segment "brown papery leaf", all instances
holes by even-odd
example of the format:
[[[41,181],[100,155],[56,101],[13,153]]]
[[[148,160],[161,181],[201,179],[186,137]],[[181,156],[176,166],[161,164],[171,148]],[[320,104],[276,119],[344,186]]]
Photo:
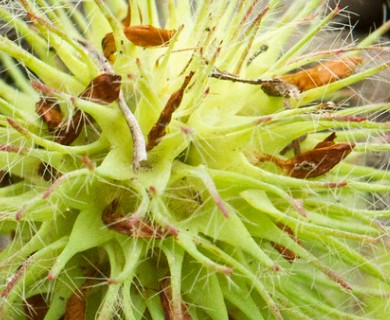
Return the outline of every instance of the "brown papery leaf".
[[[336,134],[334,132],[319,143],[311,150],[306,151],[290,159],[286,160],[267,155],[259,155],[256,162],[271,161],[281,168],[288,175],[295,178],[311,178],[321,176],[329,171],[341,161],[350,154],[355,146],[353,143],[335,143]]]
[[[49,308],[47,303],[45,299],[41,294],[37,294],[26,299],[26,301],[24,304],[24,311],[28,320],[42,320],[44,319]]]
[[[76,109],[71,119],[68,120],[66,124],[64,124],[56,130],[55,134],[56,134],[55,142],[56,142],[63,145],[70,145],[80,134],[83,128],[86,118],[85,116],[80,109]]]
[[[191,72],[186,77],[180,89],[179,89],[173,93],[166,104],[157,121],[154,125],[150,131],[148,135],[148,139],[147,150],[149,151],[153,149],[160,141],[162,137],[166,135],[166,128],[171,121],[173,112],[178,108],[182,100],[184,92],[190,81],[194,73],[195,72]]]
[[[170,280],[169,278],[165,278],[165,279],[161,281],[161,286],[160,297],[161,305],[164,311],[165,319],[168,320],[182,319],[183,320],[191,320],[192,318],[188,311],[188,310],[187,306],[183,303],[181,305],[181,314],[179,315],[175,314],[175,310],[174,310],[172,302],[172,289],[170,285]]]
[[[118,99],[120,91],[121,81],[121,76],[113,74],[101,74],[93,79],[86,88],[79,96],[81,98],[103,104],[108,104]],[[68,121],[56,130],[56,137],[55,141],[63,145],[70,145],[80,134],[87,119],[87,117],[80,109],[76,109],[71,119],[68,119]]]
[[[102,40],[101,44],[103,52],[103,54],[108,61],[112,64],[115,62],[115,54],[117,50],[115,40],[113,33],[107,33]]]
[[[363,59],[359,57],[348,57],[346,58],[340,59],[324,62],[319,64],[313,68],[308,69],[300,71],[296,73],[286,75],[281,77],[280,79],[289,83],[297,87],[301,92],[309,90],[317,87],[322,86],[347,77],[354,73],[356,69],[363,61]]]
[[[83,294],[77,290],[77,291],[73,292],[69,298],[68,299],[65,312],[63,319],[66,320],[84,320],[86,317],[86,305]]]
[[[118,99],[120,91],[121,81],[121,76],[114,74],[101,74],[93,79],[86,88],[79,96],[81,98],[92,101],[102,104],[108,104],[113,102]]]
[[[130,40],[134,45],[144,47],[148,47],[163,46],[168,45],[170,41],[175,34],[177,30],[169,30],[157,28],[149,25],[139,25],[137,26],[130,26],[125,28],[124,32],[128,40]]]
[[[56,100],[48,98],[42,98],[35,104],[35,109],[40,118],[46,123],[50,132],[53,132],[59,126],[63,119],[63,115],[62,114],[59,106],[56,101]]]

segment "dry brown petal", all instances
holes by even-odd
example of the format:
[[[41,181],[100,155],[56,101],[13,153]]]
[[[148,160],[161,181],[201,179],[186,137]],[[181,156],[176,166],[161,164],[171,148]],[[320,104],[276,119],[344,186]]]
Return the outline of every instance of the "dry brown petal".
[[[354,73],[356,69],[363,61],[363,59],[359,57],[346,57],[348,58],[339,59],[322,63],[313,68],[308,69],[300,71],[296,73],[286,75],[279,78],[297,87],[301,92],[305,91],[321,86],[325,85],[330,83],[347,77]]]
[[[267,155],[259,155],[257,161],[257,162],[268,161],[272,161],[281,168],[289,176],[297,178],[311,178],[321,176],[329,171],[342,160],[349,155],[355,146],[353,143],[335,143],[336,134],[334,132],[315,146],[314,149],[306,151],[290,159],[286,160]]]
[[[169,44],[170,41],[175,34],[177,30],[169,30],[157,28],[149,25],[140,25],[136,26],[130,26],[125,28],[124,32],[128,40],[130,40],[134,45],[144,47],[164,46]]]
[[[161,285],[160,298],[161,304],[164,311],[165,319],[168,320],[174,320],[178,319],[187,320],[191,320],[192,318],[189,313],[188,311],[188,307],[183,302],[181,305],[181,314],[179,315],[175,314],[175,311],[172,304],[172,290],[170,284],[170,280],[169,278],[165,278],[165,279],[161,281]]]
[[[73,292],[69,298],[68,299],[65,312],[63,319],[66,320],[84,320],[86,317],[86,304],[82,293],[77,290],[77,291]]]
[[[101,44],[103,52],[103,56],[104,55],[106,59],[108,59],[110,63],[114,63],[115,61],[115,54],[117,50],[115,42],[115,37],[114,39],[113,33],[107,33],[102,40]]]
[[[50,132],[53,132],[61,123],[63,119],[63,115],[62,114],[59,106],[55,100],[54,99],[46,98],[42,98],[35,104],[35,109],[37,113],[40,117],[47,125]]]
[[[179,89],[173,93],[166,104],[157,121],[154,125],[150,131],[148,135],[148,139],[147,150],[149,151],[153,149],[160,141],[162,137],[166,135],[166,128],[171,121],[173,112],[178,108],[182,100],[184,92],[190,81],[194,73],[195,72],[191,72],[185,79],[180,89]]]

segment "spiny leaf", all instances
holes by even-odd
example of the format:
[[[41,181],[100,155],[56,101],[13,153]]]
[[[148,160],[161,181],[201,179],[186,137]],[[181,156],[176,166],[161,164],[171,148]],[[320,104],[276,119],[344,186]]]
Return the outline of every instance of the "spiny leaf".
[[[161,281],[161,286],[160,299],[162,307],[164,311],[165,319],[168,320],[182,319],[183,320],[191,320],[192,318],[189,313],[188,311],[188,307],[183,302],[181,305],[181,314],[179,315],[175,314],[175,311],[172,304],[172,289],[170,285],[170,280],[169,278],[165,278],[165,279]]]
[[[151,239],[149,238],[159,239],[176,234],[176,230],[170,229],[165,230],[160,226],[156,224],[145,219],[142,219],[138,217],[128,217],[124,214],[117,212],[119,205],[119,201],[116,199],[109,204],[102,212],[102,220],[105,225],[110,229],[119,233],[134,237],[140,238]]]

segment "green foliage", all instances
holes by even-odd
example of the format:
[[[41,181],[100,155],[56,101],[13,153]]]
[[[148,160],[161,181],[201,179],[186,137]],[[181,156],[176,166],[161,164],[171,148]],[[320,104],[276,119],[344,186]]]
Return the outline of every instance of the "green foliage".
[[[48,307],[45,319],[76,319],[75,308],[89,319],[325,319],[385,319],[389,311],[389,276],[388,227],[383,224],[390,216],[390,210],[371,207],[370,194],[380,197],[390,193],[390,176],[385,167],[378,169],[365,166],[364,157],[371,152],[389,152],[389,146],[373,141],[390,130],[389,122],[375,122],[371,115],[388,110],[389,104],[371,104],[346,107],[350,96],[343,97],[341,90],[388,67],[389,61],[369,66],[365,62],[352,74],[289,97],[265,94],[260,83],[273,83],[286,74],[310,64],[386,50],[372,44],[378,39],[371,37],[354,46],[311,52],[308,44],[327,27],[338,11],[325,15],[321,0],[295,0],[285,9],[277,1],[170,1],[69,1],[39,0],[0,4],[0,18],[5,22],[0,40],[0,56],[4,79],[0,80],[0,230],[10,241],[0,252],[0,319],[26,319],[29,307],[37,309],[30,298],[41,294]],[[314,150],[332,131],[337,132],[336,144],[350,145],[353,151],[347,158],[338,160],[333,169],[317,177],[299,179],[293,177],[272,162],[261,160],[262,155],[287,161],[294,158],[293,150],[280,154],[287,145],[306,136],[300,144],[301,150]],[[68,145],[59,143],[48,122],[35,111],[42,98],[60,107],[64,125],[72,131],[72,116],[80,109],[83,114],[82,132]],[[129,3],[131,26],[148,25],[176,31],[171,40],[157,47],[140,47],[128,40],[122,24]],[[81,93],[102,72],[121,75],[121,95],[112,103],[87,98]],[[166,125],[166,132],[147,153],[144,140],[154,125]],[[101,41],[109,32],[114,36],[116,51],[109,64],[102,55]],[[183,95],[166,123],[156,121],[176,94]],[[193,72],[193,77],[185,88],[182,81]],[[237,79],[222,79],[223,74]]]

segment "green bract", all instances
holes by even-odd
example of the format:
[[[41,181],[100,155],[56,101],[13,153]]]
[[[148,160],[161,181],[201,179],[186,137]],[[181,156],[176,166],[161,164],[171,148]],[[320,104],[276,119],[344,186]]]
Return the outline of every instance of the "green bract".
[[[324,13],[323,0],[295,0],[285,9],[279,1],[182,0],[178,1],[99,0],[91,1],[24,0],[1,2],[0,17],[3,23],[0,39],[1,76],[0,85],[0,231],[8,242],[0,253],[0,319],[7,319],[57,319],[229,319],[385,319],[389,311],[389,278],[388,227],[382,222],[390,217],[390,210],[372,207],[372,196],[380,198],[390,192],[390,172],[365,166],[364,157],[370,152],[389,152],[389,145],[377,143],[390,127],[389,122],[377,122],[370,115],[387,111],[389,103],[346,107],[350,95],[341,90],[388,67],[389,61],[368,66],[370,52],[380,53],[386,49],[372,45],[385,29],[386,25],[354,47],[331,48],[317,52],[308,50],[308,45],[339,11]],[[279,79],[284,75],[320,62],[358,56],[367,58],[352,74],[301,92]],[[313,161],[298,161],[292,149],[281,155],[286,146],[295,141],[306,157],[305,151],[319,152],[318,146],[332,131],[337,133],[336,142],[324,149],[324,154],[331,156],[335,145],[353,149],[350,155],[335,160],[333,168],[318,176],[296,178],[277,164],[275,159],[297,161],[293,170],[313,166]],[[112,102],[86,96],[98,75],[114,73],[121,76],[121,94]],[[169,29],[173,36],[160,46],[152,47],[129,41],[126,26],[130,20],[130,26],[155,26],[160,33]],[[36,110],[40,102],[49,102],[48,114],[56,107],[62,119],[62,128],[75,137],[68,145],[56,140],[56,129]],[[113,36],[115,49],[109,63],[103,55],[102,41],[109,32]],[[273,86],[277,83],[295,93],[268,92],[263,84]],[[72,122],[76,114],[81,114],[80,135]],[[32,315],[48,305],[42,316]],[[153,140],[151,129],[161,132]],[[148,41],[148,33],[140,39]]]

